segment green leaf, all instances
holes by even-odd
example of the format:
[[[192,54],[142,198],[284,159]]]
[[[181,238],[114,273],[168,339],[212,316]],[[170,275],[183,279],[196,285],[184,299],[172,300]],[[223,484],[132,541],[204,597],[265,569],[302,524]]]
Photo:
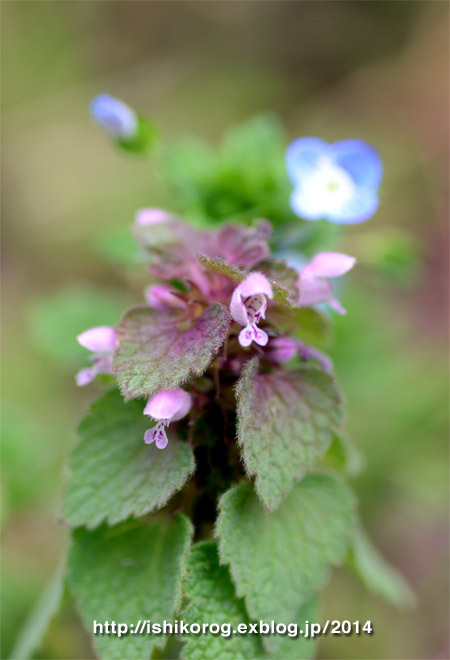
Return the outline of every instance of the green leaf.
[[[163,519],[147,524],[137,521],[128,521],[114,527],[103,526],[94,531],[78,528],[74,533],[73,543],[69,555],[69,586],[75,597],[86,628],[92,632],[94,620],[100,623],[107,621],[123,622],[138,629],[144,620],[161,623],[165,620],[170,621],[181,602],[181,583],[185,573],[192,532],[191,524],[185,516],[179,515],[172,519]],[[149,658],[154,647],[163,647],[167,636],[151,636],[144,634],[129,634],[120,638],[114,635],[97,634],[92,637],[99,656],[108,660],[144,660]]]
[[[344,558],[354,523],[355,505],[353,493],[339,475],[331,474],[309,474],[293,488],[291,493],[275,512],[267,512],[260,503],[250,484],[244,483],[229,490],[221,498],[217,529],[221,561],[229,565],[238,596],[245,597],[248,614],[254,620],[273,621],[288,623],[294,621],[300,606],[310,598],[312,593],[321,587],[328,577],[330,564],[336,564]],[[267,650],[276,650],[277,639],[267,637],[263,642]]]
[[[354,445],[350,438],[342,434],[334,434],[333,439],[324,457],[324,464],[333,469],[341,471],[353,476],[360,474],[364,466],[364,459],[360,452]]]
[[[34,300],[27,312],[32,339],[37,348],[45,355],[56,362],[75,368],[87,360],[88,351],[79,345],[76,340],[76,336],[87,329],[99,325],[115,325],[119,320],[126,304],[125,299],[115,293],[101,289],[97,289],[90,285],[76,284],[61,289],[47,296]]]
[[[249,119],[240,125],[232,128],[227,132],[217,154],[206,144],[193,140],[186,140],[168,149],[165,155],[166,179],[171,187],[172,196],[182,212],[192,219],[207,225],[231,219],[241,223],[250,223],[256,218],[268,218],[276,224],[294,220],[298,222],[289,206],[289,198],[291,187],[285,168],[285,152],[287,140],[280,122],[274,115],[260,115]]]
[[[10,660],[28,660],[39,646],[46,631],[61,602],[64,589],[64,583],[63,576],[65,568],[65,562],[61,562],[45,587],[36,603],[32,609],[19,634],[18,638],[10,655]]]
[[[275,652],[266,655],[267,659],[280,660],[309,660],[314,657],[314,653],[318,640],[314,638],[306,637],[299,634],[296,638],[287,636],[283,637],[281,643]],[[314,596],[301,606],[298,614],[293,621],[298,624],[298,630],[305,632],[305,622],[314,622],[319,620],[319,605],[317,596]]]
[[[158,391],[173,388],[181,385],[192,377],[201,375],[205,371],[224,342],[231,320],[228,310],[218,303],[213,303],[187,330],[176,324],[172,315],[151,309],[146,306],[136,306],[126,313],[117,328],[120,344],[114,356],[114,369],[124,396],[129,398],[152,395]]]
[[[332,338],[332,334],[330,321],[324,314],[313,308],[304,307],[306,308],[296,308],[293,312],[292,321],[296,324],[292,329],[292,334],[296,337],[309,344],[320,346],[325,346],[329,345]]]
[[[163,450],[159,450],[153,445],[146,445],[143,440],[144,432],[150,425],[149,419],[142,414],[144,403],[136,401],[125,403],[118,390],[111,390],[94,403],[88,415],[81,423],[78,430],[80,442],[73,450],[70,461],[71,473],[67,489],[63,512],[70,525],[84,525],[93,528],[105,520],[110,524],[114,524],[130,516],[140,516],[162,507],[175,492],[181,488],[194,469],[194,459],[192,450],[188,445],[169,435],[169,445]]]
[[[235,281],[239,284],[241,282],[249,275],[249,273],[236,266],[230,264],[220,258],[211,258],[203,255],[199,255],[198,258],[202,265],[211,270],[226,276]],[[277,282],[268,274],[267,276],[272,286],[275,301],[290,309],[292,308],[290,301],[290,295],[289,291]],[[254,270],[258,270],[257,265]],[[269,260],[264,263],[268,264]],[[269,270],[268,266],[266,269]]]
[[[255,358],[247,362],[236,388],[238,423],[238,442],[241,447],[246,468],[250,475],[256,475],[255,488],[265,506],[270,510],[275,509],[289,492],[294,484],[326,451],[342,422],[341,399],[333,378],[328,374],[316,368],[303,368],[274,374],[258,374],[259,361]]]
[[[220,625],[226,623],[231,624],[231,633],[228,638],[210,633],[186,636],[187,641],[182,656],[184,660],[252,660],[262,655],[262,650],[258,635],[234,635],[233,631],[241,623],[250,623],[243,600],[236,596],[228,567],[220,565],[216,542],[203,542],[193,547],[189,563],[186,593],[190,603],[183,617],[187,624],[216,623]]]
[[[288,311],[280,308],[271,310],[270,320],[277,328],[281,332],[299,339],[307,344],[320,347],[325,347],[329,345],[332,338],[332,333],[329,319],[323,314],[314,308],[308,307],[302,308],[293,308]]]
[[[351,549],[349,561],[351,566],[366,587],[397,607],[404,609],[412,607],[416,601],[415,595],[403,577],[392,567],[387,562],[379,553],[373,545],[368,537],[361,529],[356,529]]]

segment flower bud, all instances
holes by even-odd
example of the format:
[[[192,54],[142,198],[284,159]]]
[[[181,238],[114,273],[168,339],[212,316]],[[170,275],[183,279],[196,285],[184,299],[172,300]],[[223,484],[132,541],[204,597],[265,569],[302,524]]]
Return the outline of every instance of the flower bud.
[[[106,326],[99,326],[87,330],[77,336],[77,340],[81,345],[89,350],[97,353],[102,352],[113,351],[117,346],[117,336],[115,331],[113,328]]]
[[[168,285],[160,284],[162,285],[151,285],[146,290],[146,298],[149,305],[154,309],[163,311],[165,310],[182,309],[186,309],[186,303],[173,293]]]
[[[282,337],[276,337],[271,339],[269,346],[265,353],[265,357],[272,362],[280,364],[290,361],[297,353],[297,341],[289,337]]]
[[[144,227],[163,222],[165,222],[173,217],[170,213],[162,209],[156,208],[144,208],[137,211],[135,217],[135,223],[137,227]]]
[[[118,99],[107,94],[100,94],[91,101],[90,108],[91,115],[95,122],[103,128],[109,135],[122,139],[129,139],[135,137],[138,131],[138,117],[130,107]]]

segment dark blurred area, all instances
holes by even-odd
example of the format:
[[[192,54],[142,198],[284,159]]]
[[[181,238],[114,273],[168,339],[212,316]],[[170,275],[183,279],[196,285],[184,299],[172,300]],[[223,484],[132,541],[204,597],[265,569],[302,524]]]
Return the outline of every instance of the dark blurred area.
[[[364,470],[353,479],[364,524],[386,558],[403,573],[417,595],[417,608],[402,613],[366,591],[345,568],[336,572],[324,595],[322,617],[331,619],[372,620],[375,633],[370,637],[325,637],[319,645],[320,658],[448,658],[448,183],[449,4],[395,0],[388,2],[118,1],[2,2],[3,342],[3,423],[2,598],[3,632],[1,657],[7,658],[23,623],[68,544],[68,530],[58,520],[65,461],[79,418],[98,388],[76,389],[73,374],[86,358],[74,341],[78,323],[113,323],[126,303],[142,299],[142,268],[125,264],[102,243],[102,233],[130,226],[137,207],[171,205],[153,162],[118,153],[88,117],[88,101],[100,91],[114,94],[159,123],[167,140],[189,133],[217,143],[228,127],[262,111],[279,113],[290,139],[313,134],[328,140],[359,137],[378,147],[386,167],[380,211],[366,224],[345,229],[336,248],[356,256],[360,264],[340,296],[349,313],[336,321],[332,353],[348,405],[348,430],[364,460]],[[38,659],[95,657],[68,596],[35,655]],[[402,277],[393,277],[391,252],[398,261],[398,246],[415,246]],[[67,296],[77,303],[66,310]]]

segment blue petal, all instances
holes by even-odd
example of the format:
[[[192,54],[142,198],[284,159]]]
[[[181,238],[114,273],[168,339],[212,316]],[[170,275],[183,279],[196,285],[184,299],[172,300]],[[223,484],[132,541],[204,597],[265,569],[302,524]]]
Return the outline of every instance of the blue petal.
[[[362,187],[369,188],[375,191],[378,189],[383,175],[383,167],[381,159],[377,151],[371,146],[362,140],[354,139],[350,139],[337,142],[330,146],[330,151],[334,162],[348,172],[357,186]]]
[[[361,223],[369,219],[377,210],[379,203],[377,193],[367,188],[361,188],[355,196],[339,209],[330,213],[325,216],[328,220],[337,224],[356,224]]]
[[[316,168],[320,158],[329,155],[330,145],[321,139],[313,137],[302,137],[292,142],[287,149],[286,154],[286,164],[288,173],[291,180],[296,185],[303,176],[311,174]]]

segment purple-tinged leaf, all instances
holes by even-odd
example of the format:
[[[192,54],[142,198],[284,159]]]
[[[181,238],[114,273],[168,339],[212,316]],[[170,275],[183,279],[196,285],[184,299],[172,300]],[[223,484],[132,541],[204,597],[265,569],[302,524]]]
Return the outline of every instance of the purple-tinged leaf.
[[[123,395],[128,398],[151,396],[161,390],[167,390],[181,385],[193,377],[201,375],[205,371],[224,342],[231,320],[228,310],[222,305],[216,303],[209,306],[203,314],[187,328],[183,327],[172,314],[153,310],[146,306],[136,306],[126,313],[117,328],[120,346],[115,353],[113,366]]]
[[[271,223],[266,220],[261,220],[254,226],[248,227],[231,223],[224,225],[219,232],[217,237],[218,249],[222,257],[227,261],[232,264],[244,267],[251,266],[268,256],[269,252],[269,248],[267,241],[270,236],[272,229]]]

